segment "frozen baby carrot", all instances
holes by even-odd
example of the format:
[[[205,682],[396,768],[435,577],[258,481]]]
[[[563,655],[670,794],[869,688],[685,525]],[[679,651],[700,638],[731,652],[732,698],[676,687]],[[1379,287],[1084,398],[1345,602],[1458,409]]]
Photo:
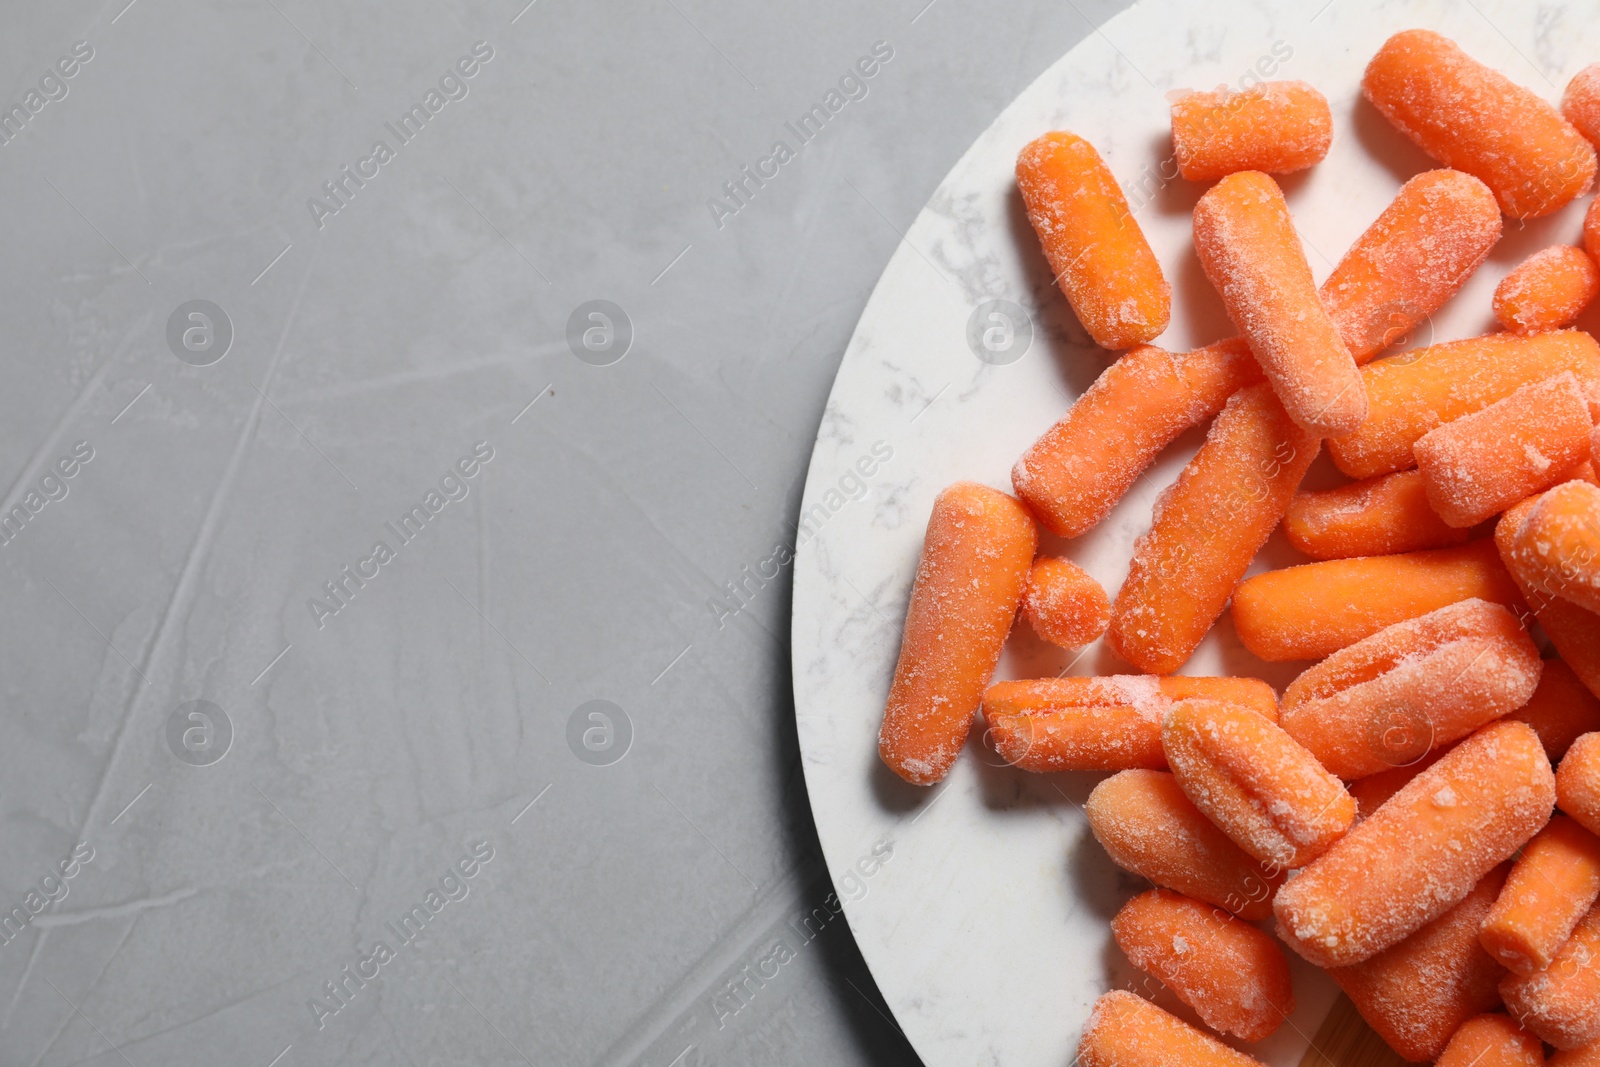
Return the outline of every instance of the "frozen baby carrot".
[[[1162,734],[1164,748],[1175,778],[1189,799],[1237,844],[1255,858],[1286,870],[1300,867],[1322,853],[1348,830],[1355,818],[1356,805],[1342,784],[1281,727],[1249,709],[1217,701],[1193,699],[1176,703],[1165,717]]]
[[[1503,333],[1434,345],[1362,367],[1370,404],[1369,418],[1356,432],[1329,441],[1329,451],[1337,467],[1350,478],[1361,479],[1414,467],[1413,443],[1435,427],[1484,408],[1525,385],[1571,370],[1587,388],[1600,379],[1600,346],[1584,331],[1567,330],[1531,335]]]
[[[1561,110],[1563,117],[1593,144],[1600,143],[1600,62],[1586,67],[1573,77],[1566,88],[1561,101]]]
[[[1408,30],[1390,37],[1368,65],[1362,83],[1364,95],[1396,128],[1437,161],[1480,178],[1493,190],[1505,214],[1514,218],[1542,217],[1559,209],[1589,188],[1596,170],[1595,149],[1549,103],[1464,53],[1452,40],[1427,30]]]
[[[1269,176],[1253,170],[1228,175],[1201,197],[1194,210],[1194,244],[1204,271],[1221,296],[1230,318],[1246,337],[1265,374],[1297,425],[1319,435],[1346,433],[1360,425],[1368,409],[1359,369],[1317,294],[1306,258],[1279,187]]]
[[[1499,990],[1507,1009],[1522,1025],[1547,1042],[1561,1049],[1575,1049],[1600,1040],[1600,908],[1592,908],[1579,923],[1547,969],[1526,975],[1508,974],[1500,982]]]
[[[1470,531],[1446,525],[1429,503],[1421,472],[1410,470],[1377,477],[1327,490],[1298,492],[1292,500],[1284,519],[1284,531],[1292,546],[1314,559],[1326,560],[1390,554],[1462,544],[1470,537]]]
[[[1553,488],[1540,497],[1511,538],[1511,556],[1519,570],[1535,588],[1571,602],[1591,612],[1600,612],[1600,488],[1586,481],[1573,480]]]
[[[1571,371],[1522,387],[1500,401],[1431,430],[1414,444],[1414,452],[1430,505],[1448,525],[1459,528],[1475,526],[1528,497],[1568,480],[1578,465],[1589,460],[1589,436],[1593,425],[1585,392]]]
[[[1110,922],[1116,942],[1136,967],[1163,982],[1211,1028],[1254,1043],[1272,1035],[1295,1008],[1288,965],[1283,952],[1267,933],[1214,907],[1161,888],[1133,897]]]
[[[1361,1015],[1395,1052],[1409,1061],[1431,1061],[1441,1054],[1454,1032],[1469,1018],[1498,1006],[1497,982],[1506,973],[1478,944],[1478,928],[1505,879],[1504,867],[1497,867],[1484,876],[1461,902],[1396,945],[1363,962],[1330,970],[1329,974],[1351,1000]]]
[[[1486,538],[1460,547],[1314,563],[1254,575],[1240,584],[1233,597],[1232,616],[1240,641],[1255,655],[1269,661],[1319,659],[1401,621],[1426,614],[1453,603],[1474,598],[1510,606],[1520,605],[1521,597],[1491,541]]]
[[[1493,307],[1496,320],[1504,329],[1525,333],[1558,329],[1571,325],[1600,292],[1600,268],[1586,251],[1572,246],[1558,245],[1537,252],[1521,263],[1500,282],[1494,294]]]
[[[1554,776],[1536,734],[1523,723],[1506,722],[1487,725],[1420,774],[1281,888],[1272,907],[1291,947],[1319,966],[1343,966],[1360,962],[1403,940],[1465,898],[1480,878],[1510,856],[1548,821],[1555,798]]]
[[[1226,909],[1253,923],[1272,913],[1270,901],[1283,876],[1282,870],[1270,870],[1244,853],[1190,802],[1170,773],[1148,770],[1125,770],[1096,785],[1084,807],[1094,837],[1118,865],[1163,887]]]
[[[1435,1067],[1544,1067],[1543,1047],[1539,1039],[1521,1028],[1513,1019],[1503,1013],[1496,1012],[1476,1016],[1461,1025],[1437,1060]]]
[[[1432,748],[1447,745],[1525,704],[1535,692],[1542,668],[1540,655],[1515,615],[1500,605],[1468,599],[1392,626],[1336,652],[1298,677],[1284,692],[1281,728],[1311,752],[1331,772],[1349,780],[1412,763]]]
[[[1496,525],[1495,542],[1502,559],[1545,632],[1564,660],[1583,683],[1595,696],[1600,696],[1600,616],[1559,597],[1535,587],[1531,573],[1525,573],[1512,551],[1516,534],[1540,498],[1532,497],[1507,510]]]
[[[1136,542],[1127,579],[1114,600],[1108,640],[1115,651],[1141,670],[1156,674],[1172,673],[1187,660],[1226,605],[1234,587],[1277,524],[1318,449],[1318,440],[1295,425],[1267,385],[1260,385],[1236,393],[1213,424],[1200,451],[1157,502],[1151,529]]]
[[[1450,750],[1446,747],[1433,749],[1415,761],[1367,776],[1349,783],[1346,787],[1357,803],[1359,818],[1366,818],[1416,776],[1446,754]]]
[[[1332,116],[1325,96],[1301,80],[1260,83],[1242,91],[1191,92],[1183,96],[1171,105],[1172,134],[1176,161],[1182,177],[1190,181],[1211,181],[1239,171],[1259,171],[1281,175],[1308,168],[1324,159],[1332,139]]]
[[[1545,659],[1538,687],[1528,703],[1506,717],[1529,724],[1538,734],[1552,762],[1559,762],[1573,742],[1582,734],[1600,729],[1600,699],[1587,689],[1569,665],[1563,659]]]
[[[1085,1067],[1263,1067],[1258,1060],[1233,1049],[1129,991],[1114,990],[1101,996],[1094,1006],[1078,1043],[1076,1062]]]
[[[988,740],[1007,763],[1029,771],[1167,769],[1167,762],[1161,740],[1161,722],[1173,702],[1194,697],[1221,700],[1247,707],[1275,722],[1278,714],[1276,693],[1264,682],[1253,678],[1127,675],[1102,677],[1069,677],[997,682],[984,694],[983,711]]]
[[[1011,472],[1014,489],[1049,530],[1066,537],[1076,537],[1096,525],[1127,491],[1139,474],[1182,432],[1216,415],[1236,390],[1260,380],[1260,371],[1243,338],[1236,338],[1177,356],[1150,345],[1137,346],[1112,363],[1057,423],[1022,456]]]
[[[1556,815],[1524,848],[1480,931],[1480,940],[1486,950],[1512,972],[1524,976],[1548,967],[1577,924],[1600,896],[1600,839],[1566,816]]]
[[[1581,736],[1573,743],[1559,765],[1556,778],[1557,802],[1561,809],[1593,833],[1600,834],[1600,733],[1592,732]]]
[[[1594,1042],[1572,1050],[1557,1050],[1546,1062],[1546,1067],[1600,1067],[1600,1042]]]
[[[1586,251],[1600,263],[1600,198],[1596,198],[1586,212],[1583,228],[1583,243]]]
[[[1042,639],[1071,649],[1092,642],[1104,633],[1109,621],[1110,606],[1108,597],[1097,581],[1078,565],[1062,558],[1042,557],[1032,565],[1021,605],[1022,611]]]
[[[969,482],[959,482],[942,491],[935,501],[911,594],[901,649],[879,737],[880,756],[891,769],[911,783],[926,785],[939,781],[953,764],[963,744],[1014,617],[1038,540],[1031,517],[1017,501],[1001,492]]]
[[[1023,148],[1016,162],[1016,177],[1025,207],[1060,287],[1082,324],[1096,343],[1108,349],[1120,349],[1151,340],[1166,328],[1170,311],[1170,287],[1113,174],[1090,143],[1068,132],[1057,131],[1043,135]]]
[[[1460,171],[1444,169],[1422,173],[1407,181],[1391,204],[1346,253],[1319,289],[1322,301],[1356,361],[1361,364],[1402,339],[1440,308],[1481,264],[1502,234],[1502,217],[1496,200],[1484,182]]]

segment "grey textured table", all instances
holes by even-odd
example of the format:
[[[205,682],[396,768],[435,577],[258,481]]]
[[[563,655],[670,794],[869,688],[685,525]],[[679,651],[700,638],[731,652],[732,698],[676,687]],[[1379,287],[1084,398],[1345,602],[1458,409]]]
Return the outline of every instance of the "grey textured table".
[[[1027,2],[1001,15],[967,0],[769,7],[702,0],[313,3],[303,0],[9,3],[0,44],[0,190],[5,199],[6,389],[0,393],[0,583],[4,590],[4,744],[0,746],[0,1064],[863,1064],[913,1061],[851,941],[818,856],[794,738],[787,651],[788,551],[810,445],[840,354],[882,264],[949,165],[1018,90],[1120,4]]]

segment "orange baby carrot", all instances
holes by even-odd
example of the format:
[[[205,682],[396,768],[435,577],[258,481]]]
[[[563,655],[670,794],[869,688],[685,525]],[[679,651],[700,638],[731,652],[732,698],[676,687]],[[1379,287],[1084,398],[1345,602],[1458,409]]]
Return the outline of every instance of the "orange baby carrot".
[[[1279,521],[1319,447],[1319,442],[1294,424],[1270,389],[1262,384],[1237,393],[1214,422],[1202,447],[1177,480],[1158,500],[1151,529],[1136,542],[1127,579],[1114,600],[1108,642],[1125,660],[1150,673],[1172,673],[1186,661],[1225,607],[1232,590]]]
[[[1579,923],[1547,969],[1526,975],[1508,974],[1500,982],[1499,991],[1508,1011],[1526,1028],[1548,1043],[1563,1049],[1576,1049],[1600,1039],[1600,908],[1591,908]]]
[[[1295,548],[1314,559],[1326,560],[1390,554],[1462,544],[1468,539],[1471,531],[1446,524],[1429,503],[1421,472],[1411,469],[1326,490],[1298,492],[1291,502],[1283,523],[1285,535]]]
[[[1404,337],[1446,303],[1481,264],[1502,234],[1501,214],[1494,196],[1482,181],[1460,171],[1444,169],[1422,173],[1407,181],[1391,204],[1346,253],[1319,289],[1321,300],[1357,362],[1362,364]]]
[[[1591,612],[1600,612],[1600,488],[1583,480],[1571,480],[1544,493],[1529,511],[1511,539],[1511,559],[1535,588],[1573,603]]]
[[[1113,990],[1098,998],[1079,1040],[1076,1061],[1084,1067],[1263,1067],[1258,1060],[1233,1049],[1129,991]]]
[[[1133,897],[1110,922],[1116,942],[1136,967],[1163,982],[1212,1029],[1252,1042],[1270,1037],[1295,1008],[1288,964],[1280,947],[1264,932],[1215,907],[1161,888]]]
[[[1590,206],[1586,213],[1583,228],[1583,242],[1585,250],[1593,257],[1600,261],[1600,198],[1590,203]]]
[[[1500,282],[1494,294],[1493,307],[1496,320],[1504,329],[1525,333],[1558,329],[1571,325],[1600,292],[1600,269],[1590,255],[1581,248],[1559,245],[1538,251],[1521,263]]]
[[[989,742],[1007,763],[1029,771],[1167,769],[1167,762],[1161,740],[1161,719],[1175,701],[1196,697],[1229,701],[1276,721],[1278,713],[1276,693],[1265,682],[1250,678],[1128,675],[1101,677],[1067,677],[995,683],[984,695],[983,712]]]
[[[1543,1047],[1539,1039],[1521,1028],[1513,1019],[1503,1013],[1496,1012],[1480,1015],[1466,1021],[1456,1032],[1436,1062],[1435,1067],[1544,1067]]]
[[[1481,178],[1494,192],[1506,216],[1532,219],[1554,212],[1589,188],[1596,170],[1595,150],[1549,103],[1464,53],[1452,40],[1426,30],[1408,30],[1390,37],[1367,66],[1362,85],[1365,97],[1397,128],[1437,161]]]
[[[1022,612],[1042,639],[1071,649],[1092,642],[1104,633],[1109,621],[1110,609],[1109,599],[1099,583],[1078,565],[1062,558],[1042,557],[1032,565],[1021,604]]]
[[[1431,749],[1450,744],[1524,704],[1534,695],[1542,668],[1540,654],[1514,615],[1502,606],[1469,599],[1389,627],[1335,653],[1299,676],[1284,693],[1281,728],[1307,749],[1331,772],[1349,780],[1412,763]]]
[[[1231,320],[1249,340],[1252,351],[1295,424],[1310,432],[1326,436],[1353,431],[1367,415],[1367,403],[1359,369],[1317,294],[1306,258],[1279,187],[1270,177],[1254,170],[1228,175],[1202,196],[1194,209],[1194,244],[1204,271],[1220,295]]]
[[[1118,865],[1163,887],[1224,908],[1254,923],[1272,914],[1270,899],[1283,877],[1282,870],[1271,870],[1249,857],[1191,803],[1170,773],[1148,770],[1125,770],[1105,779],[1092,791],[1084,807],[1094,837]]]
[[[1449,526],[1460,528],[1472,527],[1528,497],[1568,480],[1577,466],[1590,458],[1589,436],[1593,427],[1587,395],[1571,371],[1522,387],[1500,401],[1431,430],[1414,444],[1414,452],[1430,505]]]
[[[1134,348],[1112,363],[1057,423],[1022,456],[1012,471],[1013,488],[1049,530],[1066,537],[1077,537],[1097,524],[1159,453],[1182,432],[1216,415],[1236,390],[1260,380],[1260,371],[1243,338],[1236,338],[1178,356],[1147,344]]]
[[[1593,833],[1600,833],[1600,733],[1591,732],[1580,736],[1570,747],[1558,766],[1556,778],[1557,802],[1561,809]]]
[[[1431,1061],[1441,1054],[1454,1032],[1469,1018],[1498,1006],[1497,982],[1506,973],[1479,945],[1477,930],[1506,877],[1503,866],[1488,872],[1461,902],[1401,942],[1359,964],[1333,969],[1327,972],[1351,1000],[1361,1015],[1395,1052],[1409,1061]]]
[[[1564,330],[1530,335],[1504,333],[1434,345],[1375,362],[1361,369],[1371,407],[1367,421],[1356,431],[1328,442],[1335,465],[1349,477],[1361,479],[1414,467],[1413,443],[1435,427],[1486,407],[1525,385],[1571,370],[1587,388],[1600,379],[1600,344],[1582,330]]]
[[[926,785],[939,781],[953,764],[963,744],[1014,617],[1036,547],[1037,533],[1027,511],[1010,496],[972,482],[958,482],[941,492],[935,502],[910,599],[902,644],[879,738],[880,756],[891,769],[911,783]]]
[[[1503,565],[1492,541],[1486,538],[1459,547],[1313,563],[1257,574],[1239,584],[1232,601],[1233,622],[1241,642],[1255,655],[1269,661],[1322,658],[1398,622],[1417,617],[1459,601],[1476,598],[1508,606],[1521,606],[1521,595]]]
[[[1600,64],[1591,64],[1572,78],[1564,92],[1561,103],[1562,116],[1592,144],[1600,142]]]
[[[1369,816],[1415,777],[1449,752],[1449,747],[1433,748],[1420,758],[1410,763],[1373,774],[1348,783],[1347,788],[1357,803],[1359,819]]]
[[[1512,972],[1524,976],[1548,967],[1577,924],[1600,896],[1600,839],[1566,816],[1556,815],[1524,848],[1494,906],[1480,929],[1480,940],[1486,950]]]
[[[1183,96],[1171,105],[1172,134],[1177,165],[1182,176],[1189,181],[1211,181],[1239,171],[1259,171],[1281,175],[1308,168],[1324,159],[1332,139],[1332,117],[1326,98],[1310,84],[1298,81],[1264,82],[1241,91],[1192,92]]]
[[[1600,729],[1600,699],[1587,689],[1570,666],[1562,658],[1545,659],[1538,687],[1528,703],[1506,717],[1529,724],[1538,734],[1552,762],[1559,762],[1576,739],[1585,733]]]
[[[1544,630],[1562,657],[1591,692],[1600,697],[1600,615],[1535,587],[1531,573],[1525,573],[1512,551],[1516,535],[1540,498],[1532,497],[1507,510],[1496,525],[1495,543],[1509,573]]]
[[[1300,867],[1319,855],[1347,831],[1355,819],[1356,805],[1340,782],[1282,728],[1250,709],[1213,700],[1191,699],[1176,703],[1165,715],[1162,732],[1163,745],[1175,778],[1189,799],[1250,856],[1286,870]]]
[[[1571,1050],[1557,1050],[1546,1062],[1546,1067],[1600,1067],[1600,1041]]]
[[[1523,723],[1501,722],[1484,727],[1415,778],[1279,890],[1272,907],[1290,946],[1319,966],[1344,966],[1362,961],[1403,940],[1465,898],[1480,878],[1513,853],[1547,822],[1555,799],[1554,775],[1536,734]]]
[[[1119,349],[1150,340],[1165,330],[1170,314],[1170,287],[1113,174],[1091,144],[1069,132],[1046,133],[1023,148],[1016,162],[1016,177],[1025,207],[1060,287],[1090,336],[1103,348]]]

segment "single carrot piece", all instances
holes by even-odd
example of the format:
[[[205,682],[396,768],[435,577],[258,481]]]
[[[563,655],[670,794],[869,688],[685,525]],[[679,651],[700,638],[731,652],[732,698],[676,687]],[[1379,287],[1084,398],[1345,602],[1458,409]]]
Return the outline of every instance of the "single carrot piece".
[[[1540,498],[1532,497],[1507,510],[1496,525],[1495,543],[1508,572],[1517,585],[1529,607],[1561,656],[1587,688],[1600,697],[1600,616],[1559,597],[1543,591],[1533,584],[1533,574],[1525,572],[1512,551],[1515,536]]]
[[[1577,73],[1568,84],[1563,94],[1560,109],[1564,118],[1588,140],[1593,144],[1600,142],[1600,63],[1589,65]]]
[[[1289,966],[1281,949],[1268,934],[1218,908],[1161,888],[1133,897],[1111,921],[1114,940],[1135,966],[1164,983],[1212,1029],[1251,1042],[1267,1039],[1295,1009]]]
[[[1471,528],[1526,498],[1566,481],[1590,455],[1589,435],[1593,427],[1587,395],[1571,371],[1525,386],[1489,406],[1434,429],[1414,443],[1414,452],[1431,507],[1453,528]]]
[[[1523,723],[1501,722],[1484,727],[1415,778],[1278,891],[1272,907],[1290,947],[1318,966],[1345,966],[1363,961],[1404,939],[1464,899],[1478,881],[1534,835],[1548,819],[1555,800],[1554,776],[1536,734]]]
[[[1361,370],[1370,404],[1369,419],[1355,432],[1328,441],[1334,464],[1350,478],[1362,479],[1414,467],[1413,444],[1433,428],[1489,406],[1527,384],[1572,371],[1587,389],[1600,379],[1600,344],[1582,330],[1566,330],[1535,334],[1502,333],[1425,347],[1372,363]]]
[[[1016,162],[1016,177],[1026,210],[1061,289],[1096,345],[1117,350],[1150,340],[1165,330],[1170,315],[1170,287],[1112,172],[1089,142],[1070,133],[1059,131],[1046,134],[1024,146]]]
[[[1577,1049],[1600,1039],[1600,908],[1591,908],[1578,924],[1547,969],[1524,975],[1508,974],[1500,982],[1499,991],[1508,1011],[1526,1028],[1548,1043],[1562,1049]]]
[[[1592,201],[1589,208],[1586,212],[1583,228],[1583,243],[1586,251],[1600,263],[1600,197]]]
[[[1168,769],[1161,738],[1162,718],[1175,701],[1196,697],[1221,700],[1244,706],[1274,722],[1278,715],[1277,696],[1269,685],[1254,678],[1127,675],[1099,677],[1069,677],[999,682],[989,688],[982,701],[987,740],[1007,763],[1028,771]]]
[[[1395,624],[1464,600],[1478,599],[1513,607],[1521,606],[1521,597],[1491,541],[1486,538],[1459,547],[1313,563],[1258,574],[1240,583],[1232,600],[1233,623],[1241,641],[1254,655],[1269,661],[1322,658]]]
[[[1600,834],[1600,733],[1592,732],[1580,736],[1570,747],[1558,766],[1556,774],[1557,802],[1561,810],[1593,833]]]
[[[1361,81],[1364,95],[1392,124],[1435,160],[1481,178],[1494,192],[1504,213],[1513,218],[1534,218],[1552,213],[1589,189],[1596,171],[1595,149],[1547,101],[1464,53],[1452,40],[1427,30],[1408,30],[1390,37],[1370,62]]]
[[[1399,553],[1463,544],[1470,537],[1470,530],[1447,525],[1430,504],[1420,471],[1409,470],[1372,478],[1327,490],[1298,492],[1290,504],[1283,523],[1285,535],[1294,547],[1317,561]]]
[[[1102,995],[1094,1005],[1079,1041],[1076,1059],[1084,1067],[1254,1067],[1263,1067],[1258,1060],[1233,1049],[1129,991],[1114,990]]]
[[[1281,719],[1282,730],[1306,747],[1330,772],[1351,780],[1414,762],[1429,750],[1450,744],[1523,705],[1534,695],[1543,665],[1537,649],[1515,616],[1503,606],[1469,599],[1391,626],[1339,651],[1301,674],[1285,691]]]
[[[1437,1060],[1435,1067],[1544,1067],[1543,1047],[1538,1038],[1524,1030],[1507,1014],[1495,1012],[1476,1016],[1461,1025]]]
[[[1511,538],[1510,552],[1520,571],[1534,587],[1593,612],[1600,612],[1600,488],[1580,479],[1559,485],[1540,496]]]
[[[1281,869],[1271,869],[1249,857],[1202,814],[1184,794],[1170,773],[1138,769],[1119,772],[1097,785],[1083,807],[1095,838],[1118,865],[1165,888],[1228,910],[1251,923],[1271,915],[1271,897],[1285,875]]]
[[[959,482],[942,491],[935,501],[909,603],[901,649],[879,737],[880,757],[900,776],[913,784],[932,785],[947,773],[963,745],[1014,618],[1037,543],[1037,534],[1027,510],[1006,494],[969,482]]]
[[[1304,866],[1338,840],[1353,824],[1357,806],[1342,784],[1310,752],[1276,724],[1248,708],[1212,700],[1192,699],[1178,702],[1167,712],[1162,729],[1163,745],[1174,776],[1189,799],[1251,857],[1287,870]]]
[[[1525,846],[1495,904],[1480,929],[1480,940],[1486,950],[1514,974],[1526,975],[1548,968],[1579,922],[1600,897],[1600,839],[1571,819],[1558,814]]]
[[[1359,819],[1368,817],[1415,777],[1449,752],[1448,746],[1432,749],[1415,761],[1367,776],[1348,783],[1346,787],[1357,803]]]
[[[1242,337],[1183,354],[1173,354],[1149,345],[1136,346],[1111,364],[1056,424],[1034,443],[1012,469],[1012,482],[1018,496],[1027,503],[1044,526],[1063,537],[1075,537],[1096,526],[1165,447],[1186,430],[1215,416],[1239,388],[1262,380],[1260,370]]]
[[[1546,1067],[1600,1067],[1600,1042],[1594,1042],[1572,1050],[1557,1050],[1546,1062]]]
[[[1205,273],[1219,293],[1231,320],[1245,335],[1266,376],[1296,424],[1310,433],[1329,435],[1353,431],[1367,415],[1367,401],[1359,369],[1318,296],[1306,258],[1282,194],[1274,179],[1257,171],[1244,171],[1226,176],[1201,197],[1194,210],[1194,245]]]
[[[1409,1061],[1431,1061],[1441,1054],[1453,1034],[1467,1019],[1498,1006],[1497,984],[1505,972],[1481,947],[1476,933],[1506,878],[1504,866],[1490,870],[1459,903],[1399,943],[1358,964],[1330,969],[1327,973],[1351,1000],[1360,1014],[1394,1051]]]
[[[1262,384],[1237,393],[1214,422],[1200,451],[1158,501],[1151,529],[1136,542],[1128,576],[1115,599],[1107,639],[1115,651],[1144,672],[1171,674],[1187,660],[1226,606],[1234,587],[1281,518],[1320,445],[1315,437],[1296,427],[1270,389]]]
[[[1493,297],[1494,317],[1504,329],[1526,333],[1564,328],[1574,322],[1600,292],[1600,268],[1585,250],[1572,246],[1558,245],[1538,251],[1522,262],[1499,283]]]
[[[1110,602],[1104,590],[1087,571],[1069,560],[1053,557],[1040,557],[1031,567],[1021,605],[1022,611],[1040,637],[1054,644],[1068,648],[1078,647],[1094,641],[1104,633],[1109,622]]]
[[[1502,217],[1493,193],[1478,179],[1458,170],[1440,169],[1419,174],[1406,182],[1389,206],[1347,252],[1318,290],[1322,301],[1357,363],[1364,363],[1408,335],[1454,295],[1488,255],[1502,234]]]
[[[1302,170],[1323,160],[1332,140],[1332,116],[1327,100],[1317,89],[1302,81],[1263,82],[1241,91],[1190,92],[1170,105],[1174,154],[1180,173],[1188,181],[1211,181],[1235,172],[1250,171],[1284,174]]]
[[[1545,659],[1538,687],[1526,705],[1505,717],[1525,722],[1535,730],[1553,763],[1559,762],[1576,739],[1583,734],[1600,729],[1600,699],[1586,687],[1573,670],[1562,658]]]

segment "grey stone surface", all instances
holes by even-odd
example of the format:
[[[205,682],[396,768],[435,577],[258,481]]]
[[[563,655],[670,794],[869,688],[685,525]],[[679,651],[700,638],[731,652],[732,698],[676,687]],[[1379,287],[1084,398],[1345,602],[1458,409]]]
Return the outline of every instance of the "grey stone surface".
[[[767,562],[789,543],[811,443],[839,356],[883,263],[948,167],[1016,92],[1120,4],[1022,2],[1001,12],[966,0],[776,6],[707,0],[312,3],[302,0],[8,3],[0,43],[0,105],[15,111],[0,148],[7,387],[0,391],[0,512],[20,511],[2,536],[5,743],[0,746],[0,912],[22,909],[0,936],[0,1064],[704,1064],[913,1062],[830,900],[798,765],[787,662],[788,568]],[[805,145],[787,130],[877,47],[892,53]],[[734,212],[708,206],[783,139],[794,154]],[[632,326],[631,346],[613,362],[600,321],[568,322],[592,300],[612,301]]]

